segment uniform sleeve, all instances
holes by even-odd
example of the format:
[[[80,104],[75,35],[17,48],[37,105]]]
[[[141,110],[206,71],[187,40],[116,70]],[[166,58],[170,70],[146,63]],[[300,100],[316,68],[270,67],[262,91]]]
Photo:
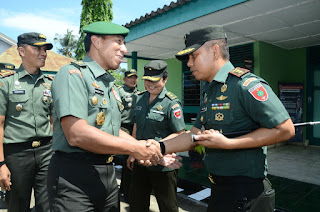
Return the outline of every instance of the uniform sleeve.
[[[0,101],[1,99],[0,104],[0,115],[6,116],[4,115],[6,115],[8,100],[8,85],[4,80],[0,78]]]
[[[243,79],[240,86],[241,86],[239,97],[241,97],[240,101],[243,105],[246,111],[252,119],[262,127],[268,128],[272,128],[286,120],[290,118],[288,113],[282,103],[276,95],[271,88],[264,80],[260,79],[255,80],[251,82],[247,85],[245,79]]]
[[[84,80],[82,75],[80,71],[72,66],[64,66],[58,73],[55,77],[52,86],[53,100],[55,113],[60,120],[63,117],[70,115],[82,119],[87,119],[88,115],[88,94]]]
[[[198,128],[196,129],[201,129],[202,128],[202,124],[200,119],[201,117],[201,115],[199,111],[197,114],[196,120],[194,124],[194,127]]]
[[[170,104],[169,114],[168,121],[169,119],[170,130],[171,128],[173,132],[177,132],[185,129],[185,124],[184,120],[183,113],[180,101],[172,101]]]

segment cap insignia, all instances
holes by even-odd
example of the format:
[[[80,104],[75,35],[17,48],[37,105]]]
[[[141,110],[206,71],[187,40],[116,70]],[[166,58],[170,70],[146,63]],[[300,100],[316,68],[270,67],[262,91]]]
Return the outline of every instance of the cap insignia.
[[[183,50],[177,53],[177,55],[181,55],[186,54],[194,50],[196,48],[190,48]]]

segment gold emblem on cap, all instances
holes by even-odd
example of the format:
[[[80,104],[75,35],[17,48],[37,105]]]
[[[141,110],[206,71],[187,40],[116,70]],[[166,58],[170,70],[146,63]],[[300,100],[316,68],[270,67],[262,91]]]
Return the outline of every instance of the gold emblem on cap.
[[[215,120],[218,121],[223,121],[224,117],[225,116],[221,113],[217,113],[216,115],[215,113]]]
[[[164,108],[160,105],[157,107],[158,111],[160,111]]]
[[[98,126],[99,125],[103,125],[103,124],[105,121],[105,113],[101,111],[101,113],[100,111],[97,115],[96,121]]]
[[[203,122],[203,118],[204,120],[203,116],[201,116],[200,121]]]
[[[16,106],[16,110],[20,112],[22,109],[22,105],[21,104],[17,104]]]
[[[95,96],[93,96],[91,100],[93,105],[96,105],[98,102],[98,98]]]
[[[216,97],[216,99],[221,101],[227,99],[228,97],[229,96],[225,96],[221,95],[222,96]]]
[[[190,48],[183,50],[177,53],[177,55],[187,54],[188,53],[194,50],[196,48]]]
[[[222,93],[226,91],[227,89],[227,85],[225,84],[221,87],[221,91]]]
[[[41,34],[39,34],[39,37],[45,39],[46,39],[46,36]]]

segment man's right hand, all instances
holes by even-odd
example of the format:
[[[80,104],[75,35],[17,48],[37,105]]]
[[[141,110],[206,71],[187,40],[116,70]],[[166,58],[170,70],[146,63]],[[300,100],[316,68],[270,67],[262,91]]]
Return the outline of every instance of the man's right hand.
[[[136,150],[134,154],[132,154],[134,158],[138,159],[136,160],[141,160],[145,161],[149,160],[153,165],[155,165],[159,164],[160,161],[163,156],[161,153],[160,147],[159,143],[155,141],[153,143],[151,140],[151,144],[150,146],[150,141],[140,140],[142,141],[137,142],[137,145]]]
[[[3,191],[10,191],[11,189],[11,183],[10,176],[11,178],[11,173],[6,165],[5,164],[0,167],[0,187],[1,187]]]

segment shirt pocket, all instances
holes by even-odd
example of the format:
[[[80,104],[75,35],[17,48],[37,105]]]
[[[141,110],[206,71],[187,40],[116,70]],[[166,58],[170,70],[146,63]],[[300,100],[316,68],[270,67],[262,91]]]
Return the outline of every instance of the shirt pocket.
[[[27,111],[28,105],[27,105],[29,98],[29,96],[25,94],[24,95],[16,94],[9,94],[9,100],[8,111],[10,115],[16,116],[20,115],[21,112],[26,111]]]
[[[148,118],[150,121],[159,122],[163,122],[165,117],[165,116],[164,112],[160,111],[151,110],[149,114],[148,113]]]

